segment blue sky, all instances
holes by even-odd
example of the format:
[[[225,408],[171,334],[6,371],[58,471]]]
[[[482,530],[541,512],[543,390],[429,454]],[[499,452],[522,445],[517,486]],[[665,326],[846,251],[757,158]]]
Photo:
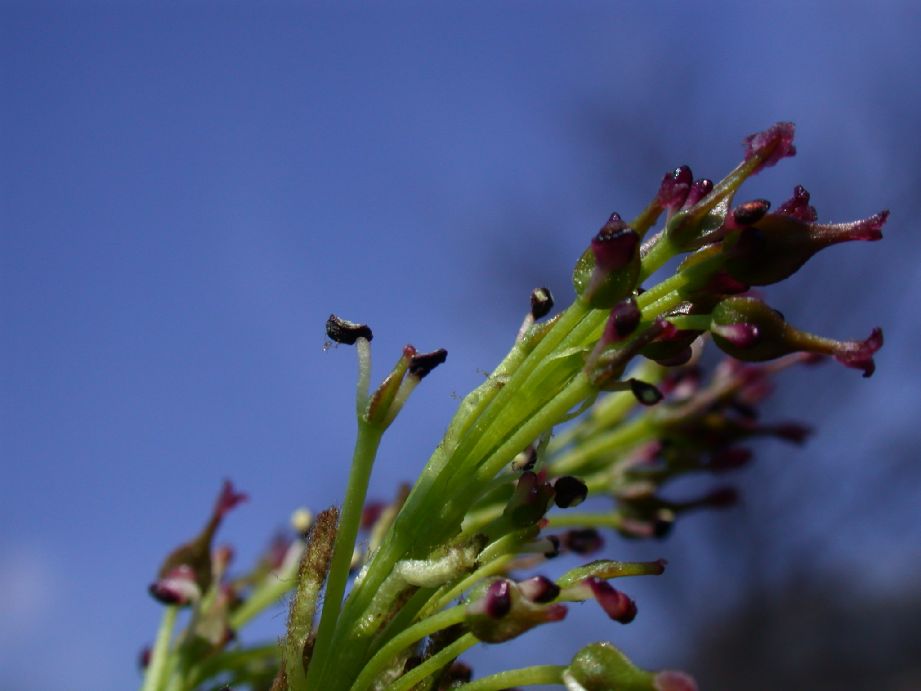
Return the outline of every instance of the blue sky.
[[[873,380],[831,367],[794,377],[776,400],[776,415],[803,417],[821,430],[805,451],[766,450],[748,510],[779,527],[811,525],[825,565],[836,572],[870,557],[885,563],[849,576],[854,587],[901,587],[921,555],[905,533],[918,477],[909,455],[918,438],[918,236],[921,91],[916,87],[921,13],[915,3],[728,3],[428,4],[48,2],[0,2],[0,449],[4,477],[0,483],[0,687],[23,689],[122,689],[137,683],[133,657],[154,632],[159,611],[144,591],[163,553],[198,528],[223,477],[230,477],[253,496],[222,532],[246,562],[299,504],[321,509],[342,495],[352,435],[353,354],[341,348],[323,352],[323,321],[331,311],[373,324],[379,373],[404,343],[449,349],[448,365],[424,382],[384,445],[371,490],[383,495],[420,468],[456,403],[506,350],[534,285],[549,284],[561,302],[571,297],[567,272],[594,230],[615,209],[629,215],[642,207],[664,171],[682,162],[714,178],[737,162],[742,137],[781,119],[797,122],[799,155],[751,184],[750,195],[783,200],[797,182],[807,185],[823,219],[844,220],[892,208],[885,243],[835,248],[769,297],[795,322],[837,337],[861,337],[881,323],[888,339]],[[686,601],[656,603],[659,585],[642,585],[637,624],[616,632],[617,641],[652,665],[669,664],[670,645],[691,631]],[[670,556],[702,581],[716,577],[694,555],[709,518],[698,518],[666,544],[623,551]],[[805,486],[815,488],[808,509],[776,514],[776,503]],[[823,528],[822,516],[849,515],[844,532]],[[591,639],[608,635],[600,619],[591,619]],[[282,628],[278,616],[263,623],[266,636]]]

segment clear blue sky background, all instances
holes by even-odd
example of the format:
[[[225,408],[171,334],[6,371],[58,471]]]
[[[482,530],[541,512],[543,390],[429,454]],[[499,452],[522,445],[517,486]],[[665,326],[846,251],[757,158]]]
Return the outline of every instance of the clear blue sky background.
[[[792,377],[776,403],[775,417],[803,417],[821,430],[806,451],[767,448],[762,466],[749,472],[748,518],[815,545],[811,558],[855,588],[903,588],[920,559],[916,523],[919,386],[919,211],[921,11],[916,3],[404,3],[44,2],[0,2],[0,414],[0,687],[7,689],[125,689],[136,685],[135,654],[152,636],[160,612],[144,591],[163,553],[198,528],[222,479],[229,476],[253,496],[221,532],[247,562],[298,504],[321,508],[342,495],[352,435],[353,354],[343,349],[322,352],[324,319],[332,311],[373,324],[377,364],[391,362],[404,342],[450,350],[449,364],[425,381],[385,443],[371,491],[385,495],[419,469],[457,401],[505,353],[534,285],[546,284],[567,301],[569,266],[609,212],[641,209],[666,169],[688,161],[700,175],[719,176],[739,159],[741,137],[782,118],[797,121],[799,154],[749,186],[750,195],[782,200],[802,181],[824,218],[841,221],[891,207],[886,242],[834,249],[790,283],[768,293],[790,320],[838,337],[862,337],[877,323],[886,328],[887,344],[873,380],[833,366]],[[582,624],[534,634],[531,659],[566,659],[579,641],[612,637],[648,665],[673,665],[685,639],[733,586],[733,559],[706,548],[707,526],[732,524],[735,514],[693,518],[665,545],[613,545],[612,554],[669,556],[673,571],[654,583],[635,586],[642,616],[632,626],[611,631],[608,622],[585,612]],[[277,612],[259,630],[269,637],[282,629]],[[694,595],[678,587],[683,577],[703,586]]]

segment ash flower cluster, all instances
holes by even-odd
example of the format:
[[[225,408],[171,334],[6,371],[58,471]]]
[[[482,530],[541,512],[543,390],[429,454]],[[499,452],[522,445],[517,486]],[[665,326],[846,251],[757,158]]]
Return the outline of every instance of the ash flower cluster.
[[[552,317],[555,301],[548,288],[535,289],[511,350],[484,382],[464,399],[416,484],[400,488],[391,501],[368,501],[367,492],[378,445],[422,380],[448,359],[444,348],[422,353],[408,344],[378,387],[371,388],[371,328],[333,315],[327,322],[328,338],[356,348],[359,364],[356,412],[358,431],[350,477],[342,503],[313,516],[303,509],[294,514],[295,535],[276,538],[256,566],[237,576],[230,572],[232,550],[212,545],[223,516],[246,497],[226,484],[201,535],[167,555],[149,592],[165,606],[163,626],[145,658],[145,691],[225,687],[301,691],[402,691],[412,689],[464,689],[480,691],[532,684],[556,684],[572,691],[612,690],[693,691],[696,682],[684,672],[640,670],[610,643],[596,643],[577,651],[547,651],[498,674],[479,678],[458,657],[477,644],[500,644],[542,625],[558,625],[575,604],[592,600],[611,621],[626,626],[641,613],[622,577],[662,575],[666,561],[622,562],[605,558],[606,533],[632,539],[663,539],[687,511],[728,508],[739,499],[734,487],[720,483],[698,496],[673,497],[670,483],[689,473],[720,477],[753,461],[752,441],[765,436],[802,444],[810,430],[795,421],[764,422],[757,412],[780,371],[830,358],[869,377],[883,340],[879,328],[862,340],[835,340],[795,328],[750,289],[780,282],[801,269],[815,253],[840,242],[880,240],[888,211],[847,223],[822,223],[802,185],[773,211],[768,199],[735,200],[743,181],[795,154],[793,124],[780,123],[744,139],[744,160],[721,181],[697,178],[685,164],[665,174],[647,207],[629,222],[615,212],[590,239],[572,274],[576,301]],[[289,597],[286,633],[277,644],[249,641],[244,628],[256,615]],[[551,578],[545,562],[564,554],[587,562]],[[701,353],[711,343],[727,357],[709,372],[702,366]],[[683,256],[673,274],[655,284],[649,281],[669,260]],[[185,628],[174,636],[178,608],[191,610]],[[557,664],[542,664],[548,653],[557,658]]]

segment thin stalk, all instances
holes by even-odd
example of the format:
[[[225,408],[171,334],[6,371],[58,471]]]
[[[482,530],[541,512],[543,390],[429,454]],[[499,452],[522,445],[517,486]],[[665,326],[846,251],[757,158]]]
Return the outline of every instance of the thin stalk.
[[[604,514],[581,512],[583,513],[566,512],[552,514],[547,517],[549,527],[557,528],[562,527],[604,527],[617,529],[622,523],[622,518],[619,514],[611,513]]]
[[[392,684],[386,687],[386,691],[406,691],[422,680],[437,672],[462,653],[477,644],[479,640],[471,633],[467,633],[419,665],[408,672]]]
[[[149,664],[146,671],[142,691],[158,691],[164,687],[167,675],[169,656],[169,648],[178,613],[178,606],[171,605],[165,607],[154,645],[152,649]]]
[[[513,687],[543,684],[562,684],[562,676],[567,667],[560,665],[539,665],[530,667],[504,671],[470,682],[459,687],[459,691],[499,691]]]
[[[384,429],[368,424],[359,418],[358,431],[349,478],[332,556],[320,622],[305,688],[320,688],[315,681],[329,663],[332,640],[341,607],[354,548],[373,464]]]
[[[396,657],[399,653],[411,645],[436,632],[447,628],[463,621],[465,614],[466,606],[460,605],[422,620],[393,637],[369,660],[352,686],[350,691],[363,691],[371,686],[378,676]]]
[[[294,587],[296,570],[292,574],[278,575],[275,580],[266,582],[252,592],[251,596],[244,600],[242,604],[230,614],[229,621],[231,630],[238,631],[251,620],[263,611],[280,600]]]
[[[610,454],[634,447],[654,435],[655,430],[648,416],[639,416],[627,423],[615,428],[608,432],[592,435],[589,440],[562,454],[557,458],[550,461],[548,465],[554,475],[572,474],[582,471],[593,460],[604,454]]]

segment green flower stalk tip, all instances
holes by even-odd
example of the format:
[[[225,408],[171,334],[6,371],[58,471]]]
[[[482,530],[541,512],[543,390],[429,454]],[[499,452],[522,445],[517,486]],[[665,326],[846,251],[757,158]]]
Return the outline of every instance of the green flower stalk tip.
[[[555,301],[547,288],[534,289],[510,351],[478,387],[464,398],[420,476],[385,502],[367,500],[377,452],[417,385],[448,358],[444,348],[422,353],[408,344],[377,388],[371,387],[371,328],[331,315],[325,324],[329,341],[354,346],[358,362],[355,411],[357,431],[351,470],[340,506],[321,512],[296,511],[291,534],[280,535],[252,568],[231,572],[232,548],[212,546],[221,519],[246,497],[226,482],[208,522],[198,536],[166,557],[150,592],[167,606],[154,645],[143,659],[144,691],[177,691],[229,687],[297,691],[400,691],[413,688],[485,691],[546,682],[574,691],[694,691],[697,685],[685,672],[641,670],[609,643],[591,644],[566,663],[515,668],[480,678],[458,656],[481,643],[502,644],[539,626],[563,621],[571,604],[594,600],[612,622],[628,625],[638,614],[636,601],[610,582],[615,578],[661,575],[666,561],[624,562],[605,558],[620,544],[611,535],[629,539],[661,539],[675,531],[688,512],[732,508],[741,498],[731,485],[721,485],[684,498],[671,485],[692,473],[707,479],[749,466],[762,436],[802,444],[811,430],[799,421],[762,419],[758,412],[781,371],[830,358],[870,376],[883,341],[879,328],[862,340],[835,340],[795,328],[749,289],[781,282],[804,267],[815,253],[845,241],[879,241],[888,211],[847,223],[822,223],[802,185],[774,211],[768,199],[734,200],[744,181],[796,153],[793,124],[780,123],[744,139],[743,160],[720,181],[694,177],[689,165],[665,173],[647,206],[629,222],[615,212],[593,236],[572,271],[576,300],[548,320]],[[287,599],[287,626],[278,643],[253,640],[248,624],[260,614],[282,607]],[[548,560],[564,554],[580,563],[554,580],[539,572]],[[712,368],[701,354],[713,345],[728,356]],[[678,268],[657,283],[650,279],[674,258]],[[189,620],[176,632],[178,606],[189,609]]]

